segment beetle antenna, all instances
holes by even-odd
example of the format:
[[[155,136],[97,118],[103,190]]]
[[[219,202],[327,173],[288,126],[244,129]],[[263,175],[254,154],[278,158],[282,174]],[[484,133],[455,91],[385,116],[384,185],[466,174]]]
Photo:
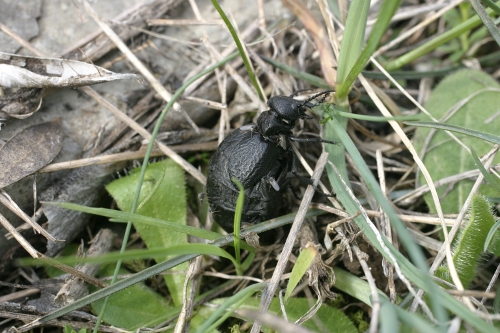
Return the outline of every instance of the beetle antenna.
[[[330,93],[335,92],[335,90],[328,90],[324,91],[312,96],[306,100],[305,101],[306,103],[311,101],[315,99],[320,96],[324,96],[319,100],[319,103],[322,103]]]

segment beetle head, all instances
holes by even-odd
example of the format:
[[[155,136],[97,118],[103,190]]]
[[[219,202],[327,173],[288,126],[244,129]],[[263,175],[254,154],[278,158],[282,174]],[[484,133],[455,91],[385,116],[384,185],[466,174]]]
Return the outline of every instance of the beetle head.
[[[270,98],[267,103],[270,109],[269,112],[273,114],[277,117],[281,119],[292,123],[299,119],[311,119],[312,117],[306,114],[307,109],[323,103],[326,98],[332,91],[328,90],[314,95],[307,99],[302,101],[297,99],[293,98],[299,91],[294,93],[289,96],[275,96]],[[317,97],[321,97],[316,104],[312,103],[313,100],[319,98]]]
[[[291,97],[285,96],[273,96],[268,100],[267,104],[270,108],[269,112],[273,114],[277,117],[285,120],[291,122],[293,122],[298,119],[311,118],[305,113],[307,108],[313,105],[311,103],[298,100]]]

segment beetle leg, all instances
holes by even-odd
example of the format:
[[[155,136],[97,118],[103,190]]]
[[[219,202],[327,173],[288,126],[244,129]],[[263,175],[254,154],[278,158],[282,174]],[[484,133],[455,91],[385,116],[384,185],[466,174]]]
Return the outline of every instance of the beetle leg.
[[[274,189],[274,190],[278,192],[280,191],[280,187],[277,181],[272,177],[266,177],[266,181],[269,182]]]
[[[301,142],[316,142],[333,144],[338,145],[338,143],[334,141],[319,139],[321,138],[300,138],[291,136],[288,138],[292,141]]]
[[[322,195],[329,197],[335,196],[331,193],[326,193],[324,192],[315,185],[312,179],[301,176],[297,173],[297,164],[296,166],[297,160],[295,154],[293,154],[292,161],[292,167],[291,171],[294,176],[304,183],[313,187],[316,192]]]

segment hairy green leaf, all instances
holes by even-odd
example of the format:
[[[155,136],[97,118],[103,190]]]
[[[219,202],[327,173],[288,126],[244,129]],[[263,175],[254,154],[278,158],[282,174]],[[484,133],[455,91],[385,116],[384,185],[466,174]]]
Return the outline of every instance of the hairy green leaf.
[[[141,191],[137,210],[137,214],[169,221],[182,225],[186,225],[186,212],[187,214],[184,172],[174,161],[168,159],[160,162],[148,165]],[[182,233],[154,226],[142,224],[133,224],[149,248],[159,248],[182,244],[187,244],[187,235]],[[122,211],[130,211],[139,176],[140,167],[131,171],[129,176],[120,178],[109,184],[106,188],[113,197]],[[181,274],[166,274],[164,278],[174,301],[176,305],[182,304],[182,289],[185,277]],[[172,269],[176,271],[184,271],[189,266],[185,263]],[[158,262],[166,260],[166,257],[155,257]]]
[[[472,70],[461,70],[445,78],[434,90],[425,107],[433,116],[441,122],[429,126],[458,126],[485,133],[500,133],[500,122],[487,120],[497,112],[500,101],[500,85],[486,73]],[[425,150],[423,161],[434,181],[477,168],[473,158],[468,151],[456,142],[444,131],[436,131],[429,128],[420,127],[415,131],[414,144],[417,151],[422,156],[421,152]],[[458,213],[462,207],[473,185],[473,180],[461,180],[451,190],[445,187],[436,188],[441,199],[442,208],[444,213]],[[468,147],[471,147],[481,156],[487,153],[492,147],[491,143],[487,142],[488,138],[484,137],[480,139],[459,134],[455,135]],[[432,213],[436,212],[430,192],[423,196]],[[485,196],[496,195],[495,191],[484,185],[480,190]],[[500,157],[496,157],[494,164],[500,162]]]

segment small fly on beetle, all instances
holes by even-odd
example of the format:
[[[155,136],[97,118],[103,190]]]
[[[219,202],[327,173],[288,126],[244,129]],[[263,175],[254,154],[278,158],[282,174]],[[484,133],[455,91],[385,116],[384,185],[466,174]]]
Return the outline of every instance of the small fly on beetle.
[[[303,101],[294,98],[298,91],[289,96],[275,96],[270,98],[267,103],[269,110],[262,112],[258,118],[256,124],[246,125],[237,129],[225,138],[209,162],[206,191],[211,212],[214,219],[220,226],[228,232],[233,232],[234,213],[239,192],[238,187],[231,180],[233,176],[240,181],[245,191],[245,197],[241,219],[242,222],[253,224],[277,217],[280,212],[283,196],[288,184],[287,173],[290,171],[301,180],[311,184],[310,179],[299,176],[296,171],[296,158],[291,149],[289,141],[336,143],[318,138],[310,138],[306,139],[294,137],[292,131],[298,119],[311,119],[312,117],[306,114],[306,110],[322,103],[332,91],[323,91]],[[316,105],[311,102],[317,100]]]

